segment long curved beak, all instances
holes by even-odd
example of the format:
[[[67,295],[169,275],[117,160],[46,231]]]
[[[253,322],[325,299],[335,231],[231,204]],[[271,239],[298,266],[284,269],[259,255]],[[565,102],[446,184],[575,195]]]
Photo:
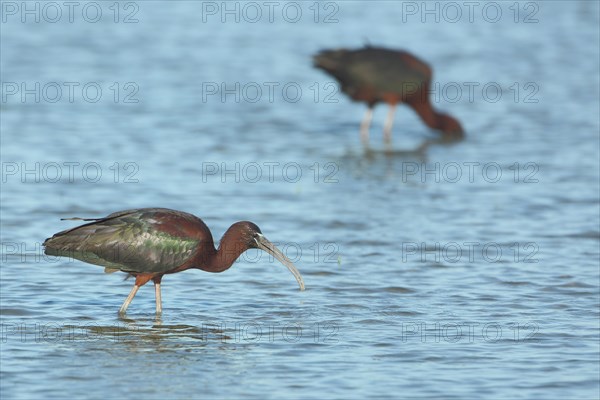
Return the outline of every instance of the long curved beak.
[[[284,255],[277,247],[263,236],[259,234],[257,241],[258,248],[263,250],[270,254],[278,260],[289,269],[296,279],[300,287],[300,289],[302,292],[305,288],[302,276],[298,270],[293,264],[289,258]]]

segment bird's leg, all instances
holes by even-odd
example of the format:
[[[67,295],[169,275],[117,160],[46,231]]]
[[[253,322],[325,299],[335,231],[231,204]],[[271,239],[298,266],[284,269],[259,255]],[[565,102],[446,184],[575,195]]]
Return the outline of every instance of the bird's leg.
[[[394,119],[395,110],[396,108],[396,104],[390,104],[390,107],[385,121],[384,128],[384,140],[385,144],[389,146],[391,143],[391,131]]]
[[[162,308],[161,289],[160,287],[161,283],[161,279],[162,277],[158,278],[153,279],[155,288],[156,308],[156,314],[159,315],[162,313]]]
[[[135,284],[132,289],[119,311],[119,314],[125,314],[127,309],[137,292],[140,286],[136,284]]]
[[[127,309],[140,287],[147,283],[151,279],[153,278],[153,274],[137,274],[134,286],[131,291],[127,298],[121,307],[119,311],[119,315],[124,315]]]
[[[368,146],[369,136],[369,129],[373,114],[373,106],[369,105],[368,109],[362,122],[361,123],[360,130],[361,140],[364,146],[366,147]]]

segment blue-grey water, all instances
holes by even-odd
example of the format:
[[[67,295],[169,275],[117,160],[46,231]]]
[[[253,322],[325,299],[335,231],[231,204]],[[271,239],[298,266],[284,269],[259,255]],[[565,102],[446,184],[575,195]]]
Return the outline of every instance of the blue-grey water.
[[[393,398],[596,399],[599,395],[599,221],[599,6],[597,1],[560,1],[461,3],[378,1],[280,2],[275,3],[164,1],[47,3],[2,1],[1,32],[1,226],[2,230],[0,395],[3,400],[41,398],[274,398]],[[217,240],[235,220],[252,220],[293,259],[305,279],[307,290],[301,293],[290,273],[265,253],[250,250],[228,271],[217,275],[194,270],[164,277],[162,317],[155,320],[153,285],[142,286],[124,319],[116,314],[134,282],[80,261],[42,256],[41,242],[54,233],[79,224],[60,217],[99,217],[118,210],[154,206],[183,210],[202,217]],[[385,151],[381,134],[387,106],[375,109],[369,152],[362,149],[357,130],[366,106],[349,101],[327,75],[312,67],[311,55],[323,48],[358,47],[366,43],[410,50],[434,66],[435,106],[459,118],[468,134],[463,142],[451,144],[428,143],[436,137],[409,108],[399,107],[395,120],[392,151]]]

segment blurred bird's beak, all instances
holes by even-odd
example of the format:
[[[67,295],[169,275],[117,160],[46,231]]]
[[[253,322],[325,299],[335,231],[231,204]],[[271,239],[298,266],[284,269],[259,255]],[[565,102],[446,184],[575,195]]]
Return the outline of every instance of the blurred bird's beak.
[[[272,243],[268,240],[262,235],[259,235],[256,240],[258,247],[273,256],[289,269],[296,279],[300,287],[300,289],[302,292],[305,288],[302,276],[298,270],[288,258]]]

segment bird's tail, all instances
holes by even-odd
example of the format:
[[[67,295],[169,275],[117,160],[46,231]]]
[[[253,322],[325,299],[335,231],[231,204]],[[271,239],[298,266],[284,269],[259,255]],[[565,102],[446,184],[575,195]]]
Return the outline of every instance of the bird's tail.
[[[90,221],[97,221],[101,219],[102,218],[84,218],[76,217],[73,217],[69,218],[61,218],[61,220],[73,220]]]

